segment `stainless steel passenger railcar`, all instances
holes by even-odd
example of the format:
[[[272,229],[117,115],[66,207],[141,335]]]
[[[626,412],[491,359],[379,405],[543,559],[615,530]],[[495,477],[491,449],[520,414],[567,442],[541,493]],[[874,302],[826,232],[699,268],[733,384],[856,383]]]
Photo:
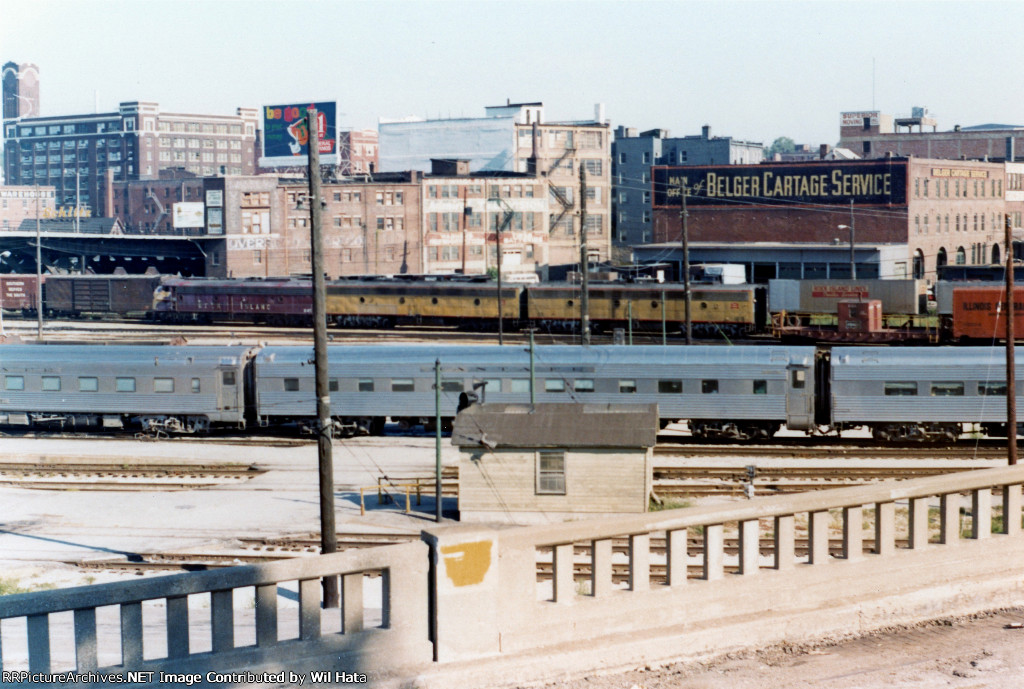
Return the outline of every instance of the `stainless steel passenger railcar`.
[[[770,437],[782,426],[797,430],[813,426],[814,347],[715,347],[599,346],[593,347],[545,346],[536,348],[534,364],[534,391],[536,402],[657,403],[663,422],[687,420],[696,436],[740,438]],[[415,345],[411,346],[339,346],[329,348],[331,409],[339,423],[368,432],[378,432],[387,417],[404,425],[433,424],[435,415],[435,360],[441,365],[441,416],[447,419],[455,416],[462,395],[475,392],[486,402],[525,403],[530,402],[530,354],[520,347]],[[315,415],[314,372],[310,348],[268,347],[258,352],[253,363],[256,413],[262,426],[290,422],[312,425]]]
[[[0,425],[64,429],[89,428],[135,428],[151,432],[190,433],[204,432],[213,426],[245,427],[245,371],[251,348],[242,346],[183,346],[5,345],[0,350]]]

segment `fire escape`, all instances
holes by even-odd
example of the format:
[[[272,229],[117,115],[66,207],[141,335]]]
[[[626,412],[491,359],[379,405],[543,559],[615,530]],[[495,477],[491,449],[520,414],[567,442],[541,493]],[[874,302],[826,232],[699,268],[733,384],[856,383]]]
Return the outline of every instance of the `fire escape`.
[[[555,229],[565,216],[573,210],[574,206],[573,202],[567,198],[560,188],[553,183],[550,178],[550,173],[558,168],[566,158],[575,152],[575,147],[567,146],[562,154],[550,167],[548,171],[547,180],[552,194],[556,199],[561,207],[558,213],[551,222],[549,228],[549,234],[553,234]]]

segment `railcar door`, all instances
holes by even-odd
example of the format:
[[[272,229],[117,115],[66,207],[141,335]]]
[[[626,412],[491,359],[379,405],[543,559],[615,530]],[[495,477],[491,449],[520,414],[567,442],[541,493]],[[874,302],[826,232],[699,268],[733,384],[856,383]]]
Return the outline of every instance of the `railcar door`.
[[[812,428],[814,420],[814,381],[813,370],[809,363],[794,363],[787,365],[786,405],[787,417],[786,423],[790,430],[807,430]]]
[[[244,381],[240,379],[243,373],[237,362],[230,358],[223,358],[220,363],[216,375],[219,376],[218,399],[217,405],[223,422],[240,422],[244,420],[245,402],[243,395],[244,387]]]

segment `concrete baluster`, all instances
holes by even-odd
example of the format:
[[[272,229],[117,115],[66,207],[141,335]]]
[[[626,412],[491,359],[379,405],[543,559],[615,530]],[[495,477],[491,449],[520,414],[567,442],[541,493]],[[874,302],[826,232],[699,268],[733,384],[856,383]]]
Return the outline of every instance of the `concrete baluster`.
[[[362,631],[364,627],[363,602],[363,589],[364,577],[362,572],[342,575],[342,631],[346,634]]]
[[[299,580],[299,602],[300,606],[299,617],[299,634],[301,639],[305,640],[318,639],[321,635],[321,612],[320,603],[321,583],[320,579]]]
[[[563,604],[572,602],[575,597],[574,562],[574,547],[572,543],[557,545],[553,547],[553,598],[555,602]]]
[[[849,561],[855,561],[863,558],[863,508],[860,504],[856,506],[848,506],[843,508],[843,557]]]
[[[778,571],[792,569],[795,564],[795,521],[793,515],[783,515],[774,517],[774,545],[775,567]]]
[[[875,504],[875,553],[881,555],[892,555],[895,551],[895,504],[891,502],[881,502]]]
[[[955,545],[959,543],[960,539],[960,504],[961,496],[957,493],[941,494],[940,503],[940,543],[947,545]]]
[[[51,660],[50,655],[49,624],[48,614],[40,614],[27,616],[28,647],[29,657],[29,672],[40,672],[45,673],[50,671]]]
[[[189,621],[188,600],[187,596],[174,596],[166,598],[166,606],[167,651],[169,658],[180,658],[187,657],[190,651],[189,632]]]
[[[612,590],[612,539],[607,539],[592,540],[592,563],[591,584],[592,596],[597,597],[608,595]]]
[[[211,591],[211,625],[212,649],[214,653],[227,651],[234,648],[234,622],[233,589]]]
[[[688,532],[686,528],[666,531],[666,550],[667,584],[671,587],[684,585],[687,581],[688,572],[687,568],[688,556],[687,546]]]
[[[921,549],[927,547],[929,540],[929,499],[925,497],[912,498],[909,503],[909,547],[912,549]]]
[[[992,516],[991,501],[991,487],[972,490],[972,539],[985,539],[990,537],[991,533],[991,520]]]
[[[650,555],[649,534],[634,534],[629,537],[629,585],[631,591],[647,591],[650,587]]]
[[[1015,536],[1020,535],[1022,530],[1022,486],[1019,484],[1004,486],[1003,497],[1003,526],[1002,533]]]
[[[704,579],[709,581],[721,579],[724,575],[724,526],[720,524],[710,524],[704,526],[704,540],[703,557]]]
[[[95,608],[75,609],[73,614],[76,664],[76,671],[80,673],[94,671],[97,667],[97,645]]]
[[[259,648],[277,644],[278,638],[277,583],[257,586],[255,603],[256,607],[256,644]]]
[[[753,575],[758,573],[760,568],[760,540],[759,519],[752,519],[739,522],[740,554],[739,570],[742,575]]]
[[[142,663],[143,653],[142,621],[142,612],[141,603],[136,602],[122,604],[120,608],[122,664],[125,668],[133,668],[138,666]]]
[[[829,544],[829,530],[830,514],[828,510],[814,511],[808,513],[809,555],[808,564],[826,564],[830,561]]]

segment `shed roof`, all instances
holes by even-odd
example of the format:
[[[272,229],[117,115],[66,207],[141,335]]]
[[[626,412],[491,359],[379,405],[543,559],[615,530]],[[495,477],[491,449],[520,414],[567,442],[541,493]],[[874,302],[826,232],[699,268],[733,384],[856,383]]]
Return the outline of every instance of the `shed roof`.
[[[571,404],[543,403],[534,405],[512,404],[481,404],[471,406],[461,412],[454,421],[452,443],[457,446],[513,447],[530,448],[537,447],[582,448],[590,447],[645,448],[655,446],[659,424],[657,404],[637,405],[607,404]]]

